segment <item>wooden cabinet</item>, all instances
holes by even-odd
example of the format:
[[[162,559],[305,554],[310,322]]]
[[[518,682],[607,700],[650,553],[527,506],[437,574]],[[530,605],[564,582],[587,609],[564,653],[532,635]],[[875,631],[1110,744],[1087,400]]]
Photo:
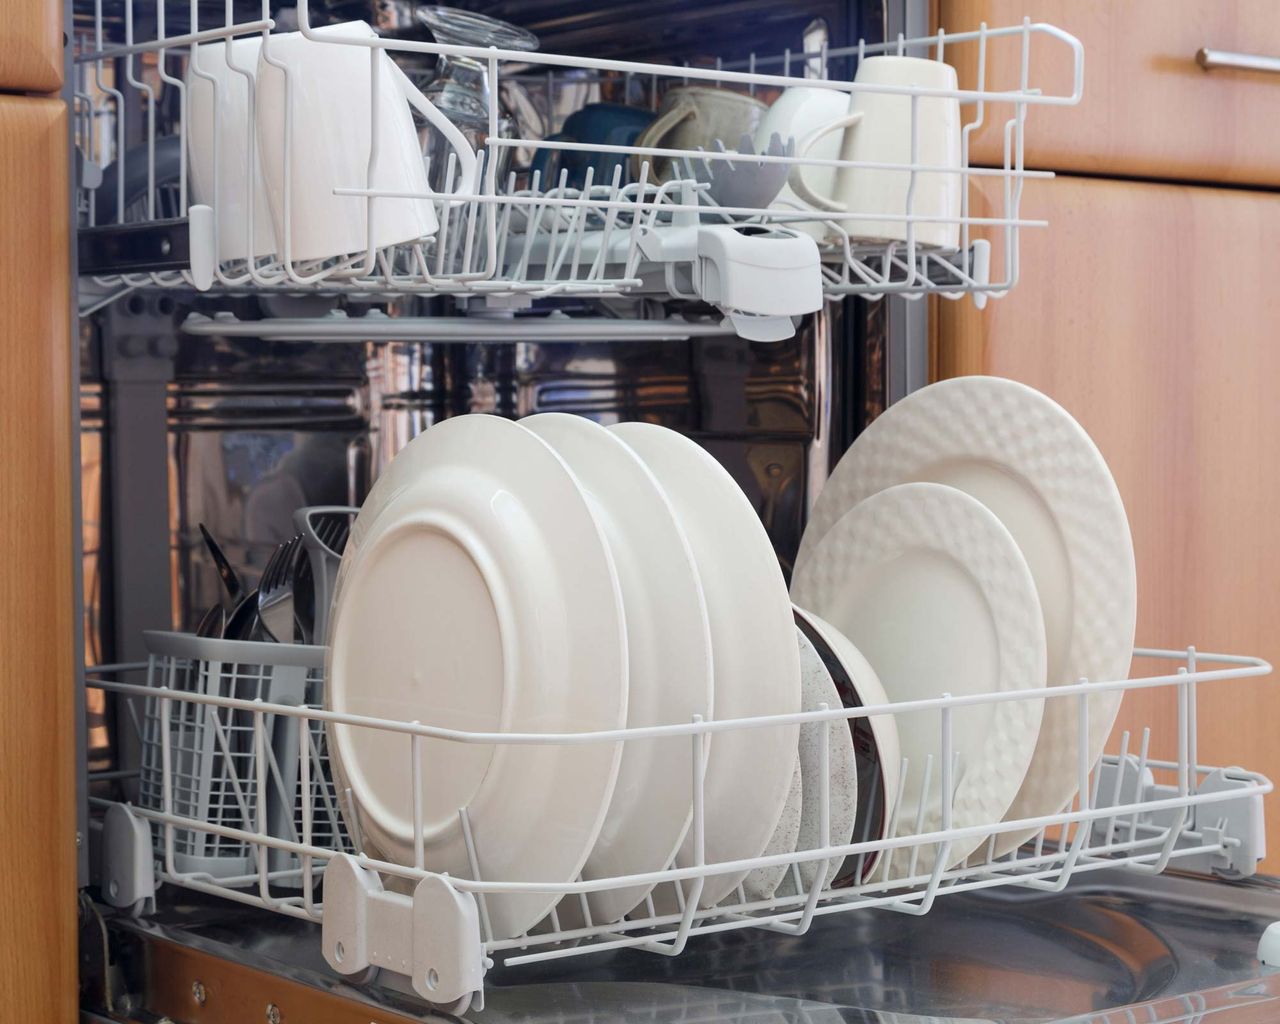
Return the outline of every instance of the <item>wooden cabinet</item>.
[[[936,375],[990,373],[1024,381],[1052,396],[1075,415],[1095,440],[1114,472],[1132,525],[1139,577],[1138,644],[1252,654],[1280,665],[1280,412],[1280,293],[1272,257],[1280,234],[1280,194],[1067,177],[1027,182],[1023,211],[1052,225],[1023,232],[1021,283],[1007,296],[977,313],[970,303],[936,303]],[[1280,680],[1266,679],[1207,685],[1198,704],[1201,763],[1246,766],[1280,779]],[[1127,693],[1120,724],[1131,729],[1150,723],[1161,741],[1175,736],[1173,695],[1148,691]],[[1280,815],[1269,799],[1269,869],[1280,869]],[[1155,756],[1175,757],[1176,750],[1158,743]]]
[[[75,1020],[77,992],[74,648],[71,364],[67,107],[58,99],[0,96],[0,391],[0,685],[0,989],[0,1018],[63,1024]]]
[[[61,88],[63,77],[63,42],[62,3],[49,0],[13,0],[5,5],[0,21],[0,91],[19,92],[56,92]]]
[[[1280,74],[1231,70],[1204,71],[1194,58],[1201,47],[1280,57],[1280,4],[1266,0],[937,0],[939,24],[950,32],[1021,23],[1024,17],[1052,23],[1078,37],[1084,43],[1084,97],[1077,107],[1030,107],[1026,127],[1026,165],[1032,167],[1118,176],[1280,185],[1280,131],[1275,123],[1280,106]],[[1070,93],[1073,69],[1064,48],[1038,38],[1032,47],[1032,83],[1054,93]],[[1021,40],[1013,39],[989,42],[987,73],[989,88],[1016,88]],[[994,104],[973,142],[974,163],[1000,165],[1003,151],[1003,124],[1013,109]],[[977,44],[960,44],[947,50],[965,85],[976,81]]]

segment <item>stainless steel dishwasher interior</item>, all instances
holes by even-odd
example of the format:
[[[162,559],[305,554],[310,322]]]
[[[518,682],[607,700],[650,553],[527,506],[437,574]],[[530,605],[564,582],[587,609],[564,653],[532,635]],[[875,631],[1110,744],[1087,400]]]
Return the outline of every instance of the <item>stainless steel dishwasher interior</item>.
[[[466,1014],[473,1024],[630,1024],[636,1021],[795,1024],[938,1024],[1084,1022],[1096,1024],[1214,1020],[1263,1022],[1280,1018],[1280,975],[1256,961],[1257,940],[1267,925],[1280,918],[1280,882],[1265,880],[1233,883],[1183,875],[1144,877],[1118,870],[1093,873],[1057,895],[1004,889],[948,897],[924,917],[873,911],[819,918],[808,935],[797,939],[752,930],[705,937],[676,959],[630,951],[493,971],[487,980],[485,1009]],[[381,987],[386,974],[363,988],[352,987],[324,966],[312,924],[204,901],[172,904],[148,920],[117,919],[113,926],[122,939],[169,939],[318,987],[415,1016],[425,1010],[412,994]]]

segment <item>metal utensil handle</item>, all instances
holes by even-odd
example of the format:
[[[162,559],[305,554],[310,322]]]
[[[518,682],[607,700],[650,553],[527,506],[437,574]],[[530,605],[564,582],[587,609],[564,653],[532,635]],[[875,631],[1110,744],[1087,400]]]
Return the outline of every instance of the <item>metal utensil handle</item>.
[[[329,546],[317,532],[315,523],[319,517],[327,515],[347,515],[353,519],[359,512],[358,507],[344,506],[310,506],[297,509],[294,514],[295,527],[301,533],[312,571],[314,594],[314,611],[313,638],[315,643],[323,643],[327,633],[328,618],[342,552]]]
[[[1196,61],[1204,70],[1225,69],[1280,73],[1280,57],[1242,53],[1205,48],[1201,48],[1196,55]]]

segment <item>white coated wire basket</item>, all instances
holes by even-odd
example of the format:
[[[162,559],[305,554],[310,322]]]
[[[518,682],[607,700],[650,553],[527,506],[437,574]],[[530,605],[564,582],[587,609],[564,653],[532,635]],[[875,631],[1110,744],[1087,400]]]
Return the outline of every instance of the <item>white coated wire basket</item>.
[[[498,961],[510,966],[628,947],[675,956],[696,936],[753,927],[803,935],[815,917],[872,908],[922,916],[939,897],[1005,885],[1059,892],[1076,876],[1107,867],[1155,874],[1170,866],[1233,877],[1251,876],[1265,852],[1262,798],[1273,786],[1265,777],[1244,769],[1201,765],[1197,756],[1197,706],[1201,687],[1268,674],[1272,666],[1254,657],[1139,648],[1134,655],[1163,665],[1160,674],[1135,678],[728,721],[701,721],[597,733],[476,733],[259,701],[197,689],[134,685],[97,673],[88,683],[120,698],[154,701],[161,726],[161,808],[129,807],[128,812],[159,831],[161,846],[156,879],[323,924],[321,939],[327,962],[343,975],[374,966],[408,975],[416,991],[433,1003],[457,1008],[483,992],[484,973]],[[663,736],[691,744],[693,863],[620,878],[522,881],[482,877],[465,807],[458,810],[471,867],[468,877],[435,874],[415,842],[416,863],[402,865],[347,851],[324,826],[316,800],[301,800],[299,826],[275,830],[261,800],[241,824],[184,815],[172,724],[192,716],[192,709],[248,716],[260,747],[270,720],[290,719],[309,737],[319,723],[375,731],[403,749],[417,822],[424,799],[423,749],[432,744],[566,745],[641,742]],[[902,726],[932,714],[939,731],[941,757],[911,777],[904,761],[899,777],[941,797],[941,826],[926,828],[923,810],[913,820],[898,809],[911,803],[900,785],[884,837],[834,842],[829,832],[830,787],[825,777],[818,794],[825,837],[809,848],[729,862],[705,862],[702,749],[715,732],[793,727],[798,723],[892,715]],[[1042,699],[1069,701],[1077,711],[1077,795],[1056,814],[954,827],[951,808],[965,765],[954,762],[954,717],[968,708]],[[1113,734],[1099,763],[1088,763],[1089,701],[1133,689],[1163,690],[1177,713],[1163,718],[1173,733]],[[178,857],[180,834],[199,832],[253,848],[256,888],[184,868]],[[558,909],[530,933],[508,937],[493,933],[485,902],[518,892],[561,896]],[[792,882],[767,899],[750,899],[742,888],[714,907],[699,906],[701,883],[712,876],[781,866]],[[593,921],[586,894],[651,884],[656,888],[638,909],[621,921]],[[324,867],[323,902],[308,883],[294,896],[272,890],[271,856],[282,852],[296,858],[307,883]],[[172,679],[188,638],[162,634],[153,639],[152,684]],[[802,882],[802,866],[856,861],[851,883],[834,889],[821,867]],[[1031,829],[1035,835],[1014,852],[995,857],[993,835]],[[259,756],[245,782],[264,794],[270,783],[271,765]],[[305,793],[315,779],[316,759],[300,750],[296,774]],[[952,865],[948,848],[980,836],[987,840],[974,855]],[[358,849],[361,830],[348,794],[339,794]],[[105,878],[133,869],[104,864]],[[828,730],[817,730],[825,763]],[[1151,756],[1164,748],[1176,752],[1170,759]]]
[[[336,851],[352,849],[336,801],[323,725],[313,721],[304,733],[297,718],[189,701],[170,705],[175,714],[162,713],[161,701],[150,695],[143,700],[138,807],[220,826],[218,831],[175,829],[172,834],[172,864],[182,874],[214,880],[224,887],[239,888],[259,883],[258,860],[264,851],[234,833],[256,831],[264,821],[268,832],[300,842],[304,817],[308,819],[313,843]],[[148,688],[260,703],[267,706],[316,707],[323,701],[323,648],[217,639],[177,634],[149,633],[146,637],[151,657],[146,666]],[[289,851],[273,850],[266,854],[267,880],[273,886],[300,888],[304,878],[298,857]],[[156,857],[166,857],[165,836],[158,828],[153,836]]]
[[[1018,282],[1020,231],[1045,224],[1022,214],[1021,198],[1026,179],[1052,175],[1023,167],[1024,121],[1033,106],[1078,104],[1083,89],[1083,50],[1078,40],[1051,25],[1034,23],[839,48],[751,55],[747,60],[688,67],[382,38],[338,39],[318,31],[320,6],[305,0],[296,7],[300,32],[331,47],[384,51],[400,61],[433,56],[479,62],[489,82],[488,120],[472,177],[452,152],[437,190],[410,192],[370,186],[388,143],[371,131],[366,172],[328,190],[362,207],[368,228],[361,247],[325,258],[297,259],[294,228],[281,229],[281,218],[307,219],[297,172],[278,181],[279,198],[264,204],[249,187],[195,196],[193,135],[205,149],[240,153],[250,183],[265,175],[263,154],[276,145],[293,154],[305,129],[287,105],[281,139],[254,128],[256,89],[250,68],[235,68],[248,85],[243,129],[232,134],[221,115],[202,115],[186,72],[192,53],[234,39],[261,39],[262,60],[271,65],[281,32],[264,1],[260,18],[234,21],[230,4],[191,0],[186,25],[217,27],[167,33],[164,0],[124,0],[124,38],[113,38],[98,1],[93,29],[77,33],[76,137],[81,156],[82,261],[106,288],[175,287],[349,291],[387,295],[447,293],[518,305],[544,296],[646,293],[708,300],[732,312],[765,315],[726,303],[726,267],[717,264],[699,234],[715,226],[808,230],[821,244],[812,261],[785,281],[773,274],[774,301],[785,314],[808,312],[794,295],[802,281],[828,297],[887,294],[1000,297]],[[899,119],[909,127],[909,155],[892,159],[788,153],[742,153],[735,139],[722,139],[725,149],[574,141],[554,134],[577,105],[609,96],[656,111],[669,88],[704,85],[769,100],[796,85],[861,97],[900,97]],[[784,163],[791,178],[801,168],[898,175],[906,205],[881,211],[818,209],[782,197],[761,205],[729,206],[716,202],[715,178],[745,164],[761,172]],[[965,79],[952,88],[853,81],[849,69],[876,55],[918,55],[940,62],[967,50]],[[413,199],[432,204],[436,231],[379,246],[374,227],[380,208]],[[959,107],[957,158],[926,161],[929,105],[946,101]],[[236,259],[223,252],[230,206],[247,239],[275,214],[274,251]],[[1004,149],[998,167],[971,162],[970,139],[987,121],[1004,121]],[[546,151],[587,159],[585,178],[512,166],[513,161]],[[1071,68],[1069,90],[1046,90],[1031,65],[1033,52]],[[926,188],[959,178],[958,208],[921,209]],[[988,53],[1006,47],[1015,54],[1009,81],[988,80]],[[152,252],[113,274],[110,259],[88,259],[98,234],[109,254]],[[509,130],[499,100],[515,90],[532,115]],[[973,216],[969,195],[979,186],[999,196],[993,216]],[[377,120],[379,61],[370,60],[370,124]],[[954,228],[944,243],[924,244],[923,236],[941,225]],[[135,233],[129,247],[110,240],[121,226]],[[288,89],[300,89],[297,73],[281,61]],[[893,237],[866,237],[874,224]]]

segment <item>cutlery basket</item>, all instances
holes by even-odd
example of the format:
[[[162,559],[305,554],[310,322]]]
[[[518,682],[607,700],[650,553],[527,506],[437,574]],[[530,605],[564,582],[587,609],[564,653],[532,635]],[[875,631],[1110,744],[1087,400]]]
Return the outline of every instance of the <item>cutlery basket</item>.
[[[138,799],[139,807],[214,826],[215,830],[157,827],[154,831],[155,855],[181,873],[207,876],[230,888],[258,882],[257,857],[267,856],[270,884],[297,888],[302,878],[297,856],[287,851],[260,848],[223,830],[263,831],[301,841],[304,801],[311,804],[313,841],[338,851],[348,847],[331,780],[322,724],[311,723],[304,736],[297,718],[193,702],[146,697],[142,719],[142,754]],[[148,632],[147,685],[194,696],[230,698],[280,706],[318,706],[323,700],[322,675],[324,648],[206,638],[183,634]],[[300,777],[300,747],[308,744],[309,778]],[[267,769],[259,777],[259,762]]]

